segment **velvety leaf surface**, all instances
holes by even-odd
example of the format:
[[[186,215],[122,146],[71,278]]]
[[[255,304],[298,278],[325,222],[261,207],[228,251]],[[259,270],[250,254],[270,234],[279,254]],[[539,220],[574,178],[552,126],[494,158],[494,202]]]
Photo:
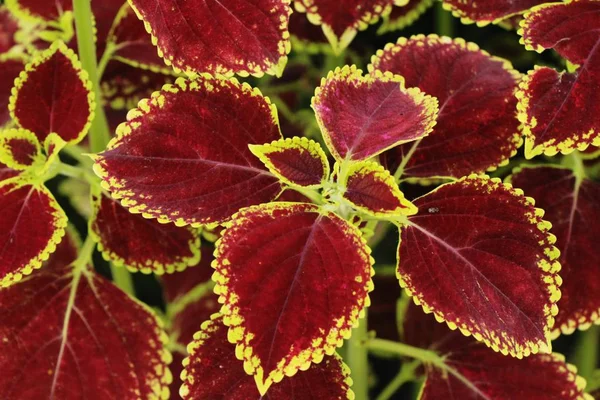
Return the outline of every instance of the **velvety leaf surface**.
[[[372,288],[371,278],[372,273],[370,252],[357,228],[330,212],[325,211],[314,205],[302,203],[274,203],[243,209],[232,221],[217,244],[214,280],[218,283],[214,291],[220,295],[225,322],[230,328],[229,339],[237,344],[236,354],[244,361],[246,371],[254,375],[259,389],[263,394],[271,385],[321,360],[324,354],[331,355],[350,334],[351,327],[356,324],[363,308],[369,304],[368,293]]]
[[[37,166],[43,165],[45,158],[41,151],[41,147],[35,134],[29,131],[25,130],[10,129],[0,132],[0,162],[15,170],[25,170]]]
[[[434,35],[427,36],[420,35],[409,38],[400,38],[396,44],[389,44],[373,57],[369,70],[387,71],[404,76],[407,86],[415,86],[439,100],[440,110],[436,125],[432,133],[417,144],[409,143],[395,148],[385,153],[382,158],[383,163],[393,173],[415,145],[414,153],[406,163],[403,176],[409,178],[454,177],[460,178],[474,172],[480,173],[504,163],[514,154],[521,143],[521,134],[515,112],[517,101],[514,95],[519,75],[507,61],[492,57],[472,43],[467,43],[460,39],[441,38]]]
[[[600,307],[600,255],[598,251],[598,240],[600,233],[600,184],[587,179],[579,179],[574,176],[571,170],[552,167],[538,167],[536,168],[524,168],[513,175],[511,180],[514,185],[524,190],[527,195],[535,198],[538,206],[546,211],[545,218],[552,223],[552,231],[557,237],[556,247],[560,250],[561,276],[563,283],[561,287],[562,296],[558,304],[559,313],[556,317],[554,333],[572,333],[577,327],[586,328],[599,319]]]
[[[21,74],[15,83],[15,89],[10,99],[10,112],[14,120],[19,126],[35,133],[42,143],[50,133],[57,133],[64,141],[76,143],[81,140],[91,125],[95,103],[90,81],[73,51],[69,49],[61,42],[54,42],[49,49],[36,55]]]
[[[550,350],[550,333],[557,311],[556,304],[560,297],[558,272],[561,266],[556,260],[559,254],[553,244],[556,238],[547,232],[551,225],[541,219],[543,212],[535,209],[531,200],[518,191],[496,179],[472,175],[455,182],[443,185],[413,202],[420,209],[418,214],[409,218],[409,225],[401,230],[398,273],[400,283],[428,313],[433,312],[439,320],[444,320],[453,328],[458,327],[464,334],[470,334],[495,350],[520,358],[539,351],[544,352]]]
[[[235,358],[235,346],[228,341],[227,327],[223,323],[223,318],[218,314],[202,324],[202,330],[194,335],[194,341],[187,347],[191,355],[184,361],[185,367],[182,377],[184,382],[180,392],[184,399],[225,398],[232,400],[255,400],[266,399],[279,400],[346,399],[354,397],[350,389],[349,370],[337,354],[325,357],[321,363],[312,366],[306,371],[301,371],[295,376],[273,385],[265,395],[260,394],[252,377],[245,373],[242,362]]]
[[[105,258],[120,267],[125,267],[132,272],[155,273],[159,274],[176,272],[197,264],[200,258],[200,240],[199,233],[196,229],[188,227],[178,227],[173,224],[162,224],[154,220],[149,220],[138,214],[132,214],[115,200],[99,193],[94,194],[94,214],[90,222],[91,232],[98,243],[98,247]]]
[[[55,249],[57,244],[62,240],[67,222],[67,217],[52,195],[45,187],[22,184],[19,177],[4,181],[0,185],[0,287],[6,287],[22,279],[23,276],[31,274],[33,270],[41,267],[43,262]]]
[[[58,20],[61,15],[68,11],[72,11],[72,0],[55,0],[51,1],[43,0],[6,0],[5,3],[11,12],[20,18],[29,19],[33,19],[37,21],[51,21]]]
[[[408,0],[408,4],[401,6],[394,6],[389,15],[384,17],[382,24],[378,30],[378,34],[382,34],[403,29],[415,22],[424,12],[434,4],[434,0]]]
[[[537,7],[525,16],[520,32],[527,49],[540,52],[546,49],[555,49],[563,58],[580,67],[573,73],[559,72],[547,67],[535,67],[520,84],[519,99],[519,118],[524,123],[526,140],[525,155],[530,158],[540,154],[554,155],[559,152],[566,154],[576,149],[583,150],[591,144],[600,146],[600,128],[598,118],[590,118],[586,116],[597,114],[600,100],[600,2],[583,0],[564,3],[553,3]]]
[[[12,89],[15,80],[24,69],[25,67],[25,60],[19,56],[0,55],[0,127],[1,127],[10,121],[10,115],[8,107]]]
[[[565,362],[565,358],[560,354],[536,354],[520,360],[496,353],[471,338],[463,337],[459,332],[449,330],[446,326],[439,323],[430,315],[425,315],[416,305],[409,305],[404,322],[404,340],[412,345],[430,349],[445,357],[445,363],[452,371],[443,371],[432,366],[426,369],[426,379],[419,399],[426,400],[446,399],[451,400],[482,399],[497,400],[505,399],[518,400],[566,400],[589,399],[588,395],[584,394],[585,381],[577,375],[575,367]]]
[[[182,2],[175,0],[131,0],[130,3],[140,19],[144,21],[147,29],[152,35],[152,40],[158,47],[159,54],[167,64],[190,75],[206,72],[213,74],[230,75],[234,73],[243,75],[252,74],[259,76],[264,73],[280,75],[287,61],[287,54],[290,50],[288,25],[290,10],[290,0],[230,0],[225,3],[217,0],[207,0]]]
[[[274,106],[255,89],[232,80],[199,78],[195,81],[178,80],[176,84],[165,88],[140,104],[140,108],[127,114],[129,121],[117,128],[117,137],[110,142],[106,151],[96,156],[95,172],[103,179],[103,185],[131,211],[164,221],[173,221],[180,225],[189,224],[198,225],[225,221],[242,207],[270,201],[278,195],[281,189],[278,181],[249,150],[248,144],[261,144],[281,139]]]
[[[330,170],[329,163],[326,155],[320,145],[316,142],[303,137],[295,137],[283,139],[262,145],[251,145],[250,148],[253,154],[259,158],[271,172],[287,185],[307,187],[318,187],[328,178]]]
[[[15,40],[14,36],[17,31],[19,27],[17,19],[13,16],[5,5],[0,5],[0,54],[8,52],[13,46],[17,44]]]
[[[376,155],[394,146],[419,139],[429,134],[435,124],[438,108],[436,99],[423,94],[419,89],[413,88],[406,89],[402,77],[376,72],[371,75],[363,76],[362,71],[353,66],[346,66],[330,72],[327,77],[322,79],[320,87],[316,89],[312,103],[324,140],[336,159],[364,160]]]
[[[74,399],[113,399],[168,398],[167,385],[171,378],[167,365],[172,356],[163,348],[167,338],[157,319],[147,307],[133,299],[89,268],[76,264],[70,265],[74,251],[60,248],[44,268],[19,284],[0,291],[0,370],[0,397],[8,399],[30,399],[53,398],[69,400]]]
[[[346,189],[343,195],[344,198],[352,203],[352,205],[361,211],[374,216],[386,216],[411,215],[416,214],[418,210],[411,202],[405,199],[394,178],[386,169],[376,162],[364,161],[363,162],[353,163],[349,169],[347,178],[343,184]]]
[[[470,1],[456,0],[443,0],[445,9],[450,10],[455,16],[461,18],[462,23],[472,23],[476,22],[480,27],[491,23],[497,23],[506,18],[524,12],[533,7],[547,2],[544,0],[474,0]]]

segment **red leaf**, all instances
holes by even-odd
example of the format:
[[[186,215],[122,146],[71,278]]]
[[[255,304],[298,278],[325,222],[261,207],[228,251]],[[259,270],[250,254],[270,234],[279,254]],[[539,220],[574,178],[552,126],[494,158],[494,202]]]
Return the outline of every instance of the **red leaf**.
[[[0,162],[15,170],[26,170],[35,167],[43,166],[46,158],[42,153],[41,146],[36,136],[32,132],[25,130],[10,129],[2,132],[0,136]]]
[[[289,29],[291,36],[292,47],[294,51],[299,52],[317,53],[324,52],[330,49],[330,46],[321,28],[311,23],[306,17],[306,16],[296,12],[291,14],[289,24]],[[291,66],[285,71],[286,75]]]
[[[44,22],[58,20],[66,11],[72,11],[72,0],[54,0],[50,1],[44,0],[6,0],[5,2],[8,9],[17,17],[24,20],[32,20],[36,22]]]
[[[402,290],[398,285],[398,280],[392,271],[382,271],[378,270],[373,278],[375,290],[370,293],[371,304],[368,310],[368,324],[369,330],[375,330],[377,338],[380,338],[395,341],[399,341],[399,327],[397,323],[397,304],[400,298]]]
[[[13,177],[18,175],[18,172],[11,168],[0,162],[0,183]]]
[[[330,355],[341,345],[344,338],[348,338],[364,307],[369,304],[368,293],[372,289],[370,249],[366,245],[358,229],[335,215],[310,204],[298,203],[273,203],[244,209],[236,215],[217,244],[214,280],[218,283],[215,290],[224,304],[221,311],[225,316],[225,322],[230,328],[230,340],[237,344],[236,354],[244,360],[245,370],[254,375],[260,392],[264,393],[271,385],[308,367],[312,363],[320,362],[324,354]]]
[[[314,110],[325,141],[335,158],[339,160],[349,159],[354,160],[362,160],[367,159],[399,144],[413,141],[429,134],[434,126],[437,113],[437,100],[422,93],[416,88],[405,89],[403,77],[378,72],[365,76],[354,66],[345,66],[329,73],[327,77],[323,79],[312,100],[312,106]]]
[[[526,139],[525,154],[528,159],[540,154],[554,155],[559,152],[566,154],[576,149],[583,150],[590,145],[600,146],[600,127],[598,118],[585,118],[581,116],[598,114],[597,106],[600,101],[600,15],[600,2],[583,0],[564,3],[554,3],[536,7],[526,15],[520,32],[523,36],[522,40],[528,49],[540,52],[546,49],[553,49],[573,64],[580,65],[574,73],[561,72],[545,67],[535,67],[520,84],[518,111],[520,120],[525,126],[524,132]]]
[[[350,385],[349,370],[337,354],[326,356],[320,364],[311,366],[307,371],[301,371],[297,375],[278,384],[274,384],[264,396],[259,393],[252,378],[246,374],[241,362],[235,358],[235,346],[227,341],[227,329],[221,316],[216,314],[210,320],[202,324],[202,330],[194,335],[194,341],[187,347],[191,355],[184,361],[185,369],[182,375],[184,382],[180,392],[184,399],[206,399],[219,398],[253,400],[267,399],[278,400],[347,399],[354,398]]]
[[[72,50],[68,49],[62,42],[54,42],[50,48],[34,57],[15,82],[15,88],[11,97],[9,106],[11,115],[18,126],[29,130],[35,133],[42,143],[52,133],[58,134],[64,141],[74,143],[79,142],[86,134],[91,124],[95,104],[91,84]]]
[[[557,311],[556,304],[560,297],[558,272],[561,266],[556,260],[559,254],[553,244],[556,238],[547,232],[551,225],[541,219],[543,212],[534,208],[532,201],[519,191],[503,184],[499,180],[472,176],[442,186],[413,202],[421,212],[409,218],[409,225],[401,230],[398,273],[401,285],[428,312],[433,312],[438,320],[445,320],[454,330],[457,326],[464,334],[470,334],[495,350],[520,358],[539,351],[546,352],[550,349],[550,333]]]
[[[395,45],[388,45],[374,56],[368,70],[388,71],[404,76],[407,86],[417,86],[425,93],[437,97],[440,103],[440,110],[437,123],[431,134],[418,143],[402,145],[384,154],[383,162],[393,173],[401,164],[405,164],[403,176],[410,178],[455,177],[459,178],[474,172],[481,173],[504,163],[515,153],[522,142],[515,111],[517,101],[514,95],[519,74],[513,69],[508,61],[492,57],[472,43],[467,43],[460,39],[441,38],[434,35],[427,36],[419,35],[407,39],[401,37]]]
[[[0,292],[0,335],[3,339],[0,343],[0,396],[7,399],[34,399],[49,398],[72,399],[113,399],[168,398],[167,385],[171,378],[167,365],[172,356],[163,347],[167,338],[154,314],[144,305],[132,299],[112,284],[78,262],[70,265],[72,250],[58,250],[60,260],[53,257],[43,269],[22,282]]]
[[[14,37],[15,34],[19,28],[18,22],[10,12],[5,5],[0,5],[0,55],[9,52],[10,49],[17,44]]]
[[[600,184],[587,179],[577,179],[569,169],[550,167],[537,167],[535,168],[524,168],[513,175],[511,180],[514,185],[524,190],[526,194],[535,198],[538,206],[545,210],[547,220],[552,223],[552,231],[557,237],[556,247],[560,250],[561,275],[563,282],[561,289],[562,296],[558,304],[559,310],[554,328],[556,337],[560,332],[570,334],[577,328],[584,329],[600,319],[600,255],[597,250],[598,239],[600,234]]]
[[[45,187],[23,184],[18,177],[0,183],[0,241],[2,245],[0,251],[0,287],[6,287],[22,279],[24,275],[30,275],[33,270],[41,267],[43,262],[55,249],[57,244],[62,240],[67,222],[66,216],[52,195]]]
[[[214,259],[213,255],[214,247],[202,244],[201,250],[201,255],[199,264],[193,268],[188,268],[180,272],[161,276],[161,280],[164,292],[165,301],[168,303],[173,303],[179,300],[194,288],[211,280],[211,276],[213,272],[211,265],[212,260]]]
[[[9,122],[11,117],[8,109],[9,101],[11,95],[11,91],[14,85],[14,81],[25,68],[25,62],[23,57],[19,56],[0,54],[0,127],[1,127]]]
[[[443,0],[445,9],[452,11],[453,15],[461,19],[464,24],[475,23],[479,26],[484,26],[490,23],[496,24],[509,17],[522,13],[535,6],[546,2],[546,0],[474,0],[470,1],[454,0]]]
[[[140,103],[140,108],[128,113],[129,121],[117,128],[117,137],[110,142],[105,152],[95,156],[95,170],[103,180],[103,185],[132,212],[142,212],[145,217],[174,222],[179,225],[191,224],[195,226],[225,221],[242,207],[270,201],[278,195],[281,189],[277,179],[270,174],[250,151],[247,145],[265,143],[281,138],[274,106],[255,89],[232,80],[200,78],[194,81],[179,79],[175,85],[166,87],[151,98]]]
[[[172,65],[176,71],[182,71],[189,75],[204,73],[230,75],[235,73],[245,76],[249,74],[260,76],[264,73],[280,76],[287,61],[287,54],[290,50],[288,24],[290,11],[289,0],[264,0],[260,2],[245,0],[229,0],[225,3],[214,0],[179,2],[175,0],[130,0],[131,5],[140,19],[144,21],[148,30],[152,35],[152,42],[158,46],[159,53],[167,65]]]
[[[381,34],[403,29],[412,24],[434,4],[434,0],[409,0],[406,5],[393,7],[391,13],[383,18],[383,22],[376,33]]]
[[[124,266],[132,272],[155,273],[159,274],[180,271],[187,267],[196,265],[200,259],[200,239],[198,230],[188,227],[178,227],[172,224],[161,224],[154,220],[148,220],[138,214],[132,214],[124,208],[115,200],[95,192],[93,199],[94,213],[90,221],[90,232],[98,243],[98,247],[105,259],[120,267]]]

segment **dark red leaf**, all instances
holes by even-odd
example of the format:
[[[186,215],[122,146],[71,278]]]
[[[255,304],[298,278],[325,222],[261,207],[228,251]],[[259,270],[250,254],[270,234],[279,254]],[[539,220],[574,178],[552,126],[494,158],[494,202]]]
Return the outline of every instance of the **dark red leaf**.
[[[537,205],[546,211],[545,218],[552,223],[552,231],[557,237],[556,247],[560,250],[561,276],[563,283],[561,287],[562,296],[558,304],[559,312],[555,319],[554,333],[556,337],[560,332],[568,334],[579,328],[584,329],[600,319],[600,254],[597,249],[600,230],[600,184],[587,179],[579,179],[568,169],[553,167],[522,168],[512,176],[511,180],[514,185],[524,190],[527,195],[535,198]]]
[[[442,186],[413,202],[420,209],[418,214],[409,218],[409,224],[401,230],[398,273],[401,285],[428,313],[432,311],[439,320],[445,320],[454,330],[457,326],[464,334],[470,334],[495,350],[521,358],[533,353],[550,351],[550,332],[558,309],[556,305],[560,297],[558,251],[553,245],[556,238],[547,232],[551,224],[542,220],[543,211],[533,207],[533,202],[519,191],[503,184],[498,180],[473,175]]]
[[[399,332],[399,327],[397,323],[397,304],[400,297],[402,289],[398,287],[398,280],[393,272],[383,271],[378,270],[373,278],[375,290],[370,293],[371,304],[368,310],[368,324],[369,330],[375,330],[377,338],[380,338],[395,341],[400,341]]]
[[[248,144],[260,144],[281,139],[274,106],[255,89],[232,80],[200,78],[194,81],[178,80],[176,85],[168,86],[140,104],[139,109],[128,112],[129,121],[117,128],[117,137],[110,142],[105,152],[95,156],[95,170],[103,180],[103,185],[132,212],[141,213],[148,218],[157,218],[160,222],[173,221],[179,225],[191,224],[195,226],[224,221],[243,207],[270,201],[282,191],[278,180],[268,172],[248,148]]]
[[[14,81],[25,68],[25,59],[21,56],[0,54],[0,128],[10,121],[10,115],[8,107],[12,89],[14,85]]]
[[[566,154],[576,149],[583,150],[591,144],[600,147],[600,127],[598,118],[587,118],[591,115],[597,115],[600,102],[600,3],[596,1],[581,0],[564,3],[553,3],[537,7],[525,16],[521,30],[522,40],[528,49],[540,52],[546,49],[553,49],[573,64],[580,66],[574,73],[558,72],[548,67],[537,67],[529,73],[520,85],[518,110],[520,119],[525,126],[524,130],[526,138],[525,154],[528,159],[540,154],[554,155],[559,152]]]
[[[289,29],[291,36],[292,47],[294,51],[299,52],[319,53],[328,50],[330,46],[321,28],[311,23],[306,17],[306,16],[297,12],[291,13],[289,24]],[[287,74],[289,68],[285,70]]]
[[[415,22],[416,20],[434,4],[434,0],[408,0],[408,4],[401,6],[397,6],[393,7],[391,13],[383,18],[383,22],[377,32],[381,34],[403,29]]]
[[[26,170],[35,167],[43,166],[46,157],[42,154],[41,146],[35,134],[29,131],[21,129],[9,129],[0,133],[0,162],[15,170]]]
[[[19,28],[18,22],[10,12],[5,5],[0,5],[0,55],[8,52],[11,48],[17,44],[14,36]]]
[[[345,66],[329,73],[327,77],[323,79],[312,100],[312,106],[314,110],[325,141],[335,158],[339,160],[364,160],[376,155],[394,146],[419,139],[430,133],[435,123],[438,109],[436,99],[423,94],[418,88],[405,89],[403,77],[377,72],[365,76],[354,66]]]
[[[290,50],[288,24],[290,11],[289,0],[265,0],[258,2],[250,0],[229,0],[225,3],[215,0],[208,0],[179,2],[175,0],[131,0],[130,3],[153,37],[152,41],[158,46],[159,55],[163,57],[167,65],[172,65],[176,71],[182,71],[190,75],[206,72],[213,74],[231,75],[235,73],[242,75],[252,74],[260,76],[264,73],[280,76],[287,61],[287,54]]]
[[[18,172],[11,168],[10,168],[1,162],[0,163],[0,183],[8,179],[9,179],[18,175]]]
[[[252,377],[245,373],[242,362],[235,358],[235,346],[228,342],[227,328],[223,323],[223,318],[218,314],[202,324],[202,330],[194,335],[194,340],[189,346],[190,356],[184,361],[185,369],[182,375],[184,382],[180,392],[184,399],[209,399],[226,398],[230,400],[277,400],[350,399],[355,397],[350,388],[351,381],[348,368],[336,354],[324,357],[321,363],[312,366],[306,371],[301,371],[295,376],[280,383],[273,385],[266,394],[260,394]]]
[[[393,174],[400,164],[405,163],[403,176],[409,178],[454,177],[460,178],[474,172],[481,173],[502,164],[515,154],[522,141],[515,110],[517,101],[514,95],[519,75],[507,61],[491,56],[472,43],[467,43],[463,40],[420,35],[409,38],[400,38],[397,43],[388,45],[373,57],[369,70],[387,71],[404,76],[407,86],[417,86],[424,92],[437,98],[441,104],[436,126],[431,134],[418,143],[411,143],[396,147],[383,155],[383,162]],[[403,159],[412,153],[413,145],[416,149],[408,160]]]
[[[44,186],[34,186],[22,183],[20,176],[0,183],[0,287],[6,287],[22,279],[24,275],[30,275],[33,270],[41,267],[43,262],[55,249],[57,244],[62,240],[67,222],[66,216],[50,192]]]
[[[474,0],[470,1],[456,0],[443,0],[445,9],[449,10],[464,23],[477,23],[478,26],[484,26],[490,23],[497,23],[511,16],[522,13],[535,6],[541,4],[546,3],[546,0]]]
[[[348,338],[364,307],[369,304],[368,293],[372,288],[371,277],[372,273],[370,251],[357,228],[339,217],[314,205],[301,203],[272,203],[243,209],[236,215],[217,244],[214,280],[218,283],[214,291],[220,295],[219,301],[224,303],[221,311],[225,316],[225,322],[230,328],[230,340],[237,344],[237,355],[244,360],[246,372],[253,374],[260,390],[263,394],[270,385],[307,368],[312,363],[318,363],[325,354],[330,355],[341,345],[344,338]]]
[[[207,245],[202,245],[201,249],[201,256],[199,264],[193,268],[188,268],[180,272],[174,274],[162,275],[161,280],[164,292],[165,302],[170,303],[177,302],[180,298],[188,293],[195,287],[210,281],[213,270],[211,267],[211,263],[214,258],[213,255],[214,247]]]
[[[15,82],[15,88],[10,100],[9,108],[16,124],[35,133],[42,143],[52,133],[58,134],[64,141],[74,143],[79,142],[86,134],[91,124],[95,105],[93,92],[91,90],[91,83],[73,51],[69,49],[61,42],[54,42],[49,49],[36,55]]]
[[[9,10],[17,17],[24,20],[32,20],[36,22],[45,22],[57,20],[68,11],[72,11],[72,0],[54,0],[50,1],[46,0],[6,0],[5,3]]]

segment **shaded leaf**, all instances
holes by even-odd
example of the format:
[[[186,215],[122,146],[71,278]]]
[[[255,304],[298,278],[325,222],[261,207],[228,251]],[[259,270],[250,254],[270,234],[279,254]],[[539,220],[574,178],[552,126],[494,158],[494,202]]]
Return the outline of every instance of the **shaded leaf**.
[[[25,68],[25,61],[23,57],[3,54],[0,54],[0,128],[9,122],[11,118],[8,107],[12,89],[14,85],[14,81]]]
[[[0,183],[18,175],[18,171],[15,170],[5,165],[1,162],[0,163]]]
[[[211,263],[213,259],[214,247],[203,244],[200,249],[201,255],[199,263],[193,269],[189,268],[174,274],[170,274],[161,276],[164,297],[167,304],[179,302],[183,296],[190,292],[197,286],[205,284],[211,280],[211,276],[214,271],[211,267]]]
[[[461,22],[468,24],[475,23],[479,26],[484,26],[490,23],[498,23],[509,17],[522,13],[535,6],[547,2],[544,0],[474,0],[470,1],[454,0],[443,0],[443,4],[445,9],[452,11],[453,15],[461,19]]]
[[[38,167],[44,164],[45,157],[42,153],[40,144],[35,134],[27,130],[19,129],[10,129],[0,133],[0,162],[14,170],[25,170],[34,167]]]
[[[14,36],[19,29],[19,25],[17,19],[13,16],[5,5],[0,5],[0,55],[9,52],[17,43]]]
[[[321,28],[311,23],[303,14],[297,12],[291,13],[289,24],[289,29],[291,36],[292,47],[295,52],[321,53],[326,52],[331,48]],[[290,67],[286,68],[286,73],[287,73]]]
[[[264,393],[272,384],[307,368],[312,363],[319,363],[324,355],[331,355],[351,333],[351,328],[356,325],[363,308],[369,304],[368,293],[372,288],[372,258],[359,230],[331,212],[327,212],[314,205],[302,203],[273,203],[242,209],[228,225],[217,245],[214,280],[218,283],[214,291],[219,295],[225,322],[230,328],[229,339],[237,345],[236,353],[243,361],[246,372],[254,375],[260,392]]]
[[[393,7],[389,15],[384,17],[382,23],[377,32],[379,34],[383,34],[394,31],[404,29],[412,24],[435,3],[433,0],[409,0],[407,5]]]
[[[39,22],[53,21],[57,20],[68,11],[72,11],[72,0],[55,0],[51,1],[43,0],[6,0],[5,3],[7,8],[17,17],[21,19]]]

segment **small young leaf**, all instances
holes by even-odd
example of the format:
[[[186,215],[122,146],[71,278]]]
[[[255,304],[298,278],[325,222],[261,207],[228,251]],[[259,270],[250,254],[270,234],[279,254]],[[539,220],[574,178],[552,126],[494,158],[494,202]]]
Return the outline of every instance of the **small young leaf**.
[[[535,198],[538,206],[546,211],[545,218],[552,223],[552,231],[557,237],[556,247],[560,250],[561,276],[563,283],[561,287],[562,296],[558,304],[559,313],[555,318],[554,335],[572,333],[576,328],[585,329],[592,323],[600,321],[600,254],[597,248],[600,235],[600,184],[587,179],[579,179],[574,176],[571,170],[557,167],[532,167],[521,169],[512,176],[511,181],[515,186],[524,190],[526,194]]]
[[[21,56],[17,56],[2,54],[0,54],[0,128],[10,121],[10,115],[8,107],[12,89],[14,85],[14,81],[25,68],[25,61]]]
[[[219,1],[209,0],[179,2],[175,0],[130,0],[129,2],[152,36],[152,42],[157,45],[159,54],[167,65],[172,65],[176,71],[182,71],[190,76],[206,72],[211,74],[231,75],[235,73],[245,76],[249,74],[260,76],[264,73],[280,76],[287,61],[287,54],[290,50],[288,23],[291,11],[290,0],[264,0],[259,2],[248,0],[228,0],[225,4]]]
[[[560,3],[551,3],[536,7],[530,12],[526,14],[520,32],[527,49],[540,52],[546,49],[553,49],[570,62],[578,67],[574,73],[560,72],[547,67],[535,67],[521,83],[518,97],[519,118],[525,127],[525,155],[529,158],[542,154],[552,156],[559,152],[566,154],[576,149],[583,150],[590,145],[600,146],[600,126],[599,119],[594,117],[582,118],[583,115],[590,116],[597,116],[600,100],[600,2],[585,0]]]
[[[248,144],[261,144],[281,139],[275,108],[258,90],[234,80],[200,78],[194,81],[178,79],[176,85],[166,86],[147,100],[140,103],[140,108],[127,114],[129,121],[118,127],[116,137],[110,142],[105,152],[95,156],[95,171],[103,180],[103,185],[132,212],[141,213],[148,218],[158,218],[161,222],[172,221],[179,225],[191,224],[195,226],[225,221],[241,208],[274,200],[281,190],[279,182],[249,150]]]
[[[352,203],[355,207],[361,211],[376,217],[391,217],[401,215],[412,215],[417,213],[417,208],[409,201],[405,199],[394,178],[386,169],[376,162],[366,161],[354,163],[350,166],[346,180],[342,183],[346,189],[343,195],[344,198]]]
[[[535,208],[531,199],[524,196],[521,191],[503,184],[498,180],[473,175],[442,186],[413,202],[420,209],[418,214],[409,218],[409,225],[401,229],[401,240],[398,257],[398,275],[401,285],[427,313],[433,312],[438,320],[445,320],[451,328],[473,336],[495,350],[521,358],[533,353],[550,351],[550,332],[558,309],[556,305],[560,297],[558,251],[553,245],[556,238],[547,232],[551,225],[541,219],[543,212]]]
[[[16,81],[10,100],[9,109],[16,124],[35,133],[40,141],[44,142],[47,136],[53,133],[58,134],[65,142],[76,143],[82,140],[91,125],[95,105],[93,92],[87,74],[82,68],[73,51],[69,49],[61,42],[54,42],[49,49],[35,56]]]
[[[405,164],[402,176],[410,178],[452,177],[459,178],[472,173],[482,173],[506,162],[515,153],[522,142],[518,119],[515,112],[517,100],[514,95],[519,75],[507,61],[493,57],[476,46],[461,39],[451,39],[434,35],[417,35],[409,39],[400,38],[396,44],[389,44],[374,56],[368,71],[380,70],[402,75],[408,86],[416,86],[424,92],[437,98],[440,103],[440,111],[434,131],[418,143],[409,143],[390,150],[382,155],[382,162],[393,174],[399,166]]]
[[[98,243],[98,247],[105,258],[120,267],[124,267],[133,272],[154,273],[158,274],[175,272],[197,264],[200,258],[200,239],[198,230],[188,227],[178,227],[172,224],[161,224],[154,220],[148,220],[138,214],[132,214],[124,208],[115,200],[100,193],[94,193],[93,200],[94,212],[90,221],[90,232]]]
[[[29,275],[33,270],[41,267],[43,262],[55,249],[57,244],[62,240],[67,222],[67,217],[50,192],[43,186],[33,186],[22,183],[20,176],[0,183],[0,242],[2,246],[0,253],[0,287],[9,286],[18,281],[25,275]]]
[[[10,129],[0,133],[0,161],[11,169],[18,170],[25,170],[34,167],[39,167],[44,164],[45,158],[41,151],[41,146],[35,134],[27,130],[21,129]]]
[[[300,372],[295,376],[277,384],[272,385],[266,394],[259,393],[253,379],[245,373],[242,362],[235,358],[235,346],[228,342],[227,328],[223,323],[223,317],[218,313],[202,324],[202,329],[194,335],[194,340],[188,347],[190,355],[184,362],[185,367],[182,377],[184,381],[180,393],[183,399],[206,399],[221,398],[245,400],[307,400],[320,399],[343,400],[355,398],[350,388],[351,381],[348,368],[337,354],[324,357],[320,364],[311,366],[308,370]]]
[[[426,95],[416,88],[405,89],[403,77],[377,71],[372,74],[363,76],[362,71],[353,66],[345,66],[329,73],[327,77],[322,79],[320,87],[316,89],[312,104],[325,141],[335,158],[339,160],[365,160],[399,144],[414,141],[429,134],[435,124],[438,108],[436,99]]]
[[[408,0],[408,3],[402,6],[394,6],[389,15],[384,16],[382,25],[378,29],[377,33],[382,34],[403,29],[412,24],[434,4],[434,0]]]
[[[243,209],[232,219],[217,245],[214,280],[218,283],[214,291],[219,294],[225,323],[230,327],[228,339],[237,344],[236,354],[243,360],[246,373],[254,374],[260,393],[264,394],[270,385],[307,368],[312,363],[319,363],[325,355],[331,355],[350,334],[365,306],[369,305],[368,292],[372,290],[372,258],[359,230],[331,212],[327,212],[314,205],[302,203],[273,203]]]
[[[262,145],[250,145],[250,149],[254,155],[258,157],[273,174],[286,184],[291,186],[312,187],[319,187],[328,178],[330,170],[329,163],[326,155],[320,145],[316,142],[303,137],[296,137],[283,139]]]
[[[512,16],[522,13],[535,6],[548,2],[545,0],[473,0],[469,1],[455,0],[443,0],[443,4],[445,9],[452,11],[453,15],[461,19],[464,24],[475,23],[479,26],[484,26],[493,23],[498,23]]]

